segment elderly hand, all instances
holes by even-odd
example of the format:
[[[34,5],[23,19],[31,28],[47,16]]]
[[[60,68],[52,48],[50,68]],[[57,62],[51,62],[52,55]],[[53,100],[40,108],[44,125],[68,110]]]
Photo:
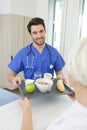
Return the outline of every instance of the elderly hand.
[[[21,98],[19,101],[19,103],[21,107],[24,112],[27,110],[31,111],[31,106],[30,105],[31,99],[28,99],[26,96],[25,98]]]

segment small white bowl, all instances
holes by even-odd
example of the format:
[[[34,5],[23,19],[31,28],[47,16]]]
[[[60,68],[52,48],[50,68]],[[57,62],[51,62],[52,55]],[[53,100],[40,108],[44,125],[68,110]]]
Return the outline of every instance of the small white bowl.
[[[25,81],[25,85],[29,84],[34,82],[34,80],[32,79],[26,79]]]
[[[52,88],[53,82],[52,80],[44,78],[40,78],[36,80],[35,84],[37,88],[38,88],[40,92],[50,92]]]

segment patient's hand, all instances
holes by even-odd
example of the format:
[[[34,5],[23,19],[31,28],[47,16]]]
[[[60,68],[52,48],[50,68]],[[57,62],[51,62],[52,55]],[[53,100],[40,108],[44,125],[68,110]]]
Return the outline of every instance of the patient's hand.
[[[31,106],[30,105],[31,99],[28,99],[26,96],[25,98],[21,98],[19,101],[19,103],[24,112],[27,110],[29,110],[31,113]]]

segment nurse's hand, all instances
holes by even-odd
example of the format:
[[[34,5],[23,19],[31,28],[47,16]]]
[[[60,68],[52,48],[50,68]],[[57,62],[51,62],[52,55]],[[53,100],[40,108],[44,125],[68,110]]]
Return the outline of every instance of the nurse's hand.
[[[20,85],[22,82],[21,83],[22,79],[21,78],[16,76],[15,78],[14,76],[12,82],[13,86],[17,87],[19,83]]]
[[[65,84],[66,82],[66,80],[63,76],[62,71],[58,71],[57,73],[56,71],[56,75],[58,79],[61,79]]]
[[[11,71],[8,73],[8,78],[9,82],[11,82],[16,89],[19,83],[20,85],[22,82],[21,83],[22,79],[22,78],[17,76],[17,74],[15,72]]]
[[[75,92],[71,93],[73,94],[68,94],[69,98],[70,97],[74,102],[76,98],[75,96]]]

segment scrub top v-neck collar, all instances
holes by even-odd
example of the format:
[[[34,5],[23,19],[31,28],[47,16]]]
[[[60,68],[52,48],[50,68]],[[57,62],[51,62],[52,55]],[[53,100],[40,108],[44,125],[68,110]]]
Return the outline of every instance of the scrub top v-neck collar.
[[[45,45],[41,52],[39,52],[37,48],[33,45],[33,44],[32,42],[31,49],[32,50],[36,52],[34,53],[37,53],[39,55],[43,55],[44,52],[46,48],[46,43]]]

